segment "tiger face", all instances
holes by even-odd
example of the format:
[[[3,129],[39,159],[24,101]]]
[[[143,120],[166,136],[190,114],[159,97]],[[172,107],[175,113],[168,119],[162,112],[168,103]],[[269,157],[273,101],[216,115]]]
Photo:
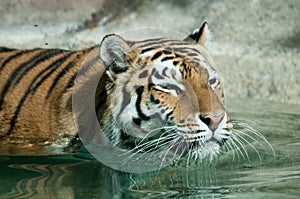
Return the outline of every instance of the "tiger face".
[[[168,38],[153,39],[140,42],[129,42],[116,35],[110,35],[104,38],[100,47],[100,56],[107,67],[106,75],[111,79],[111,103],[112,117],[116,128],[111,128],[114,134],[115,144],[122,144],[122,137],[127,137],[126,142],[138,148],[136,140],[149,140],[157,139],[153,147],[168,145],[170,149],[184,146],[184,150],[193,150],[193,154],[196,158],[213,157],[220,152],[220,148],[230,136],[232,125],[224,104],[224,91],[214,63],[203,46],[207,32],[207,26],[205,22],[202,27],[184,40],[176,40]],[[146,147],[151,149],[151,143]],[[165,144],[173,140],[170,145]]]

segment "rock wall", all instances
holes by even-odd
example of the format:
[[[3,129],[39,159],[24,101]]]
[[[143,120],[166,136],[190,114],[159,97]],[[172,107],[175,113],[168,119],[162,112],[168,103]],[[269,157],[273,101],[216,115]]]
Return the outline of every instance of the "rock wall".
[[[29,0],[1,0],[0,5],[0,45],[18,48],[28,48],[39,47],[76,49],[98,44],[104,35],[110,33],[118,33],[136,28],[147,27],[162,27],[172,29],[187,34],[200,25],[204,20],[208,21],[212,34],[212,39],[208,44],[208,48],[216,62],[224,80],[228,98],[248,98],[300,104],[300,1],[296,0],[281,1],[277,0],[266,0],[262,1],[254,0],[247,1],[229,0],[225,1],[221,0],[185,1],[175,0],[159,1],[117,0],[113,1],[103,0],[68,0],[64,1],[52,0],[47,1]]]

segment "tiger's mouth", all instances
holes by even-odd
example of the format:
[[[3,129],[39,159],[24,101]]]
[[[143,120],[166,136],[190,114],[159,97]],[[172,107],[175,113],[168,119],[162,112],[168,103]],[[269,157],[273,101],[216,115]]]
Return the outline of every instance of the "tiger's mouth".
[[[198,145],[203,145],[206,143],[213,142],[211,143],[216,143],[221,146],[223,146],[227,141],[230,135],[230,133],[224,133],[224,134],[221,139],[220,137],[219,139],[215,137],[214,132],[210,133],[204,133],[207,131],[203,130],[199,130],[199,132],[197,133],[185,133],[181,131],[178,131],[177,133],[185,143],[187,143],[193,146],[194,145],[200,146]]]
[[[206,131],[203,130],[201,133],[194,134],[190,133],[185,133],[181,131],[178,131],[177,133],[183,140],[184,141],[188,143],[199,142],[203,142],[205,141],[206,135],[201,134]]]
[[[130,140],[127,136],[127,141],[131,140],[131,142],[123,143],[127,146],[125,147],[137,155],[141,155],[145,153],[154,154],[158,157],[165,157],[167,156],[172,158],[175,160],[185,156],[189,158],[198,159],[202,159],[207,158],[211,160],[215,158],[221,151],[223,146],[230,137],[230,132],[228,132],[224,129],[219,129],[217,136],[214,132],[207,130],[202,130],[196,133],[198,131],[184,132],[177,129],[175,125],[161,129],[157,134],[153,136],[141,138],[133,137]]]

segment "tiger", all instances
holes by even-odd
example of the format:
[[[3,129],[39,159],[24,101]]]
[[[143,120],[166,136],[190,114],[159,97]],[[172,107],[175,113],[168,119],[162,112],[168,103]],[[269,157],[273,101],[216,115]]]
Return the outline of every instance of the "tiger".
[[[147,39],[139,41],[126,40],[117,34],[110,34],[105,36],[99,45],[75,51],[58,49],[45,49],[39,48],[23,50],[0,47],[0,135],[2,140],[13,137],[19,137],[23,139],[48,140],[61,133],[77,137],[79,121],[74,120],[72,111],[73,95],[77,91],[74,87],[78,72],[83,62],[92,72],[104,67],[104,72],[99,81],[94,95],[95,109],[99,123],[113,145],[133,149],[139,149],[137,145],[142,140],[144,144],[147,140],[161,140],[161,144],[179,138],[187,145],[186,151],[192,150],[198,158],[214,157],[220,153],[222,147],[230,137],[232,129],[232,123],[225,105],[224,90],[220,75],[213,60],[206,49],[205,45],[209,32],[207,22],[204,22],[200,27],[183,39],[177,39],[165,37]],[[145,151],[154,149],[159,143],[155,141],[143,148]],[[88,85],[88,78],[81,82],[80,89],[84,90]],[[173,144],[171,147],[181,147]],[[158,134],[153,137],[151,133]]]

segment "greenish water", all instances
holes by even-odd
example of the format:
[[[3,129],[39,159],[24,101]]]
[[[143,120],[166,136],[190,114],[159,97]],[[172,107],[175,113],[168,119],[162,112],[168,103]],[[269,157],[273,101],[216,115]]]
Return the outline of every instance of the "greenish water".
[[[288,105],[277,103],[251,101],[247,100],[230,100],[229,109],[233,118],[241,122],[249,124],[264,135],[272,145],[275,155],[270,146],[258,137],[255,141],[248,139],[251,143],[245,146],[247,153],[240,154],[229,150],[221,155],[215,162],[209,164],[205,163],[196,163],[187,167],[179,165],[166,168],[156,172],[141,174],[129,174],[113,170],[92,159],[84,158],[80,155],[64,155],[12,156],[4,155],[0,156],[0,198],[125,198],[204,198],[299,198],[300,194],[300,105]]]

